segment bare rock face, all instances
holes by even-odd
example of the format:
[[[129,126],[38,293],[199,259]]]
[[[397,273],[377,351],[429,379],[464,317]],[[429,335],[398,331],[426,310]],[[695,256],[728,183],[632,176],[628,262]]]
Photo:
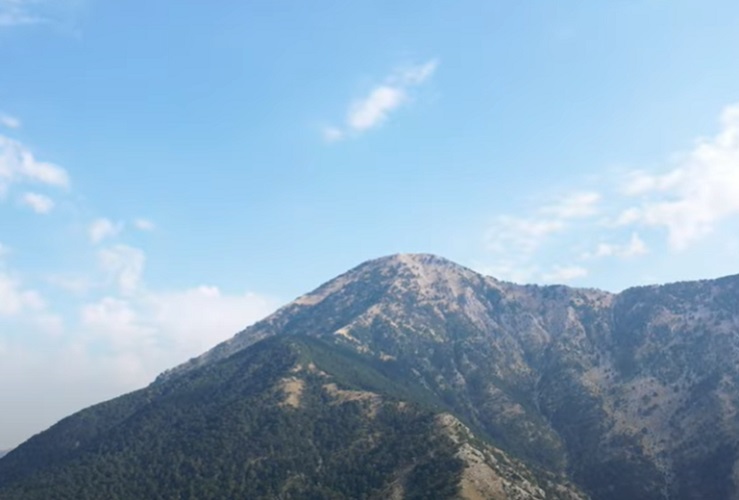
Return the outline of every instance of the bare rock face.
[[[318,384],[325,406],[362,405],[362,417],[372,422],[387,404],[430,404],[435,413],[437,434],[454,442],[454,454],[463,465],[458,481],[458,495],[464,498],[722,499],[739,497],[739,277],[629,289],[619,294],[560,286],[517,285],[481,275],[439,257],[413,254],[392,256],[366,262],[305,295],[208,352],[161,375],[150,389],[169,387],[196,373],[211,369],[276,337],[308,338],[356,356],[357,363],[369,363],[391,381],[381,387],[352,386],[330,372],[331,362],[305,361],[302,369],[283,374],[274,387],[283,411],[306,411],[311,378],[329,377]],[[400,470],[396,479],[382,493],[388,498],[403,498],[408,484]]]

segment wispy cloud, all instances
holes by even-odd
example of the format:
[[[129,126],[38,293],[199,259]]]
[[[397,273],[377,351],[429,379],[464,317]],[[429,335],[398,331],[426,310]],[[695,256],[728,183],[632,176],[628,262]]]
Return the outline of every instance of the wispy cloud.
[[[93,244],[99,243],[105,239],[115,237],[122,231],[123,227],[122,223],[114,223],[106,218],[98,218],[91,223],[88,229],[88,233],[90,240]]]
[[[483,271],[498,278],[516,282],[533,281],[556,282],[567,282],[588,276],[588,270],[580,265],[569,265],[565,266],[558,264],[548,265],[538,258],[542,248],[546,248],[551,241],[563,238],[576,227],[589,223],[601,213],[602,194],[594,191],[577,191],[564,196],[556,197],[553,201],[540,206],[523,215],[503,215],[496,217],[485,233],[485,242],[488,250],[494,257],[496,262],[495,266],[482,266]]]
[[[49,0],[0,0],[0,27],[10,27],[41,23],[46,21],[45,16],[41,14],[49,3],[54,3]]]
[[[438,66],[438,61],[434,59],[423,64],[396,69],[392,74],[385,78],[384,82],[374,87],[362,98],[355,100],[349,106],[343,126],[330,125],[322,130],[324,140],[328,142],[335,142],[350,137],[354,137],[371,129],[378,127],[387,120],[392,113],[409,101],[412,89],[426,82],[435,72]]]
[[[108,281],[116,284],[121,294],[130,294],[136,291],[140,285],[145,263],[145,255],[142,250],[126,245],[120,244],[107,248],[101,249],[98,253],[98,258],[100,266],[103,271],[108,277]]]
[[[626,259],[646,255],[649,251],[647,244],[643,241],[637,232],[631,234],[630,241],[624,244],[605,243],[600,242],[593,253],[587,252],[582,256],[587,259],[592,258],[617,257]]]
[[[588,276],[589,273],[587,269],[581,266],[574,265],[570,266],[555,266],[553,270],[542,275],[542,279],[544,282],[557,283],[564,283]]]
[[[502,215],[497,218],[487,232],[486,239],[488,249],[496,253],[504,253],[514,246],[519,251],[528,254],[534,251],[551,235],[562,231],[566,226],[566,222],[560,219],[529,217],[521,217]]]
[[[532,214],[523,216],[514,216],[506,215],[498,216],[488,229],[486,235],[486,243],[489,250],[498,254],[506,253],[514,249],[519,256],[527,256],[532,254],[551,236],[566,230],[573,219],[584,219],[592,217],[599,213],[598,205],[602,198],[600,193],[590,192],[577,192],[535,209]]]
[[[148,231],[146,232],[152,231],[156,229],[156,225],[151,220],[142,218],[138,218],[133,221],[134,227],[142,231]]]
[[[549,205],[542,207],[540,211],[542,214],[552,216],[559,220],[563,220],[589,217],[598,214],[598,205],[602,198],[601,193],[589,191],[576,193],[572,195],[564,197]]]
[[[634,170],[606,175],[595,181],[597,189],[578,192],[561,198],[554,203],[545,203],[518,214],[498,215],[485,231],[485,244],[496,264],[488,269],[500,270],[502,278],[523,277],[536,281],[593,277],[586,267],[605,267],[604,261],[628,261],[632,265],[650,256],[686,253],[711,238],[729,245],[729,237],[722,237],[721,229],[733,235],[739,223],[739,104],[726,107],[721,114],[719,131],[714,135],[697,139],[685,152],[670,155],[665,167],[652,170]],[[664,267],[655,259],[654,264]]]
[[[53,24],[68,21],[70,17],[76,17],[84,3],[77,0],[0,0],[0,28],[9,28],[43,24]]]
[[[30,208],[35,212],[39,214],[48,214],[54,208],[55,204],[53,200],[49,197],[38,193],[26,192],[21,196],[20,202],[24,205]]]
[[[31,150],[16,140],[0,135],[0,195],[4,195],[12,184],[21,183],[36,183],[58,188],[68,188],[70,183],[69,175],[66,170],[52,163],[37,160]]]
[[[13,129],[17,129],[21,127],[21,123],[20,120],[12,116],[6,114],[0,113],[0,125],[6,128]]]

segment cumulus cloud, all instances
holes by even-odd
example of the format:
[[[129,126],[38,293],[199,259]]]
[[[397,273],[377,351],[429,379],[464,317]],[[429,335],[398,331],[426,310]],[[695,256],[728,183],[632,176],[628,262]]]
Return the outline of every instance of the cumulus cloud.
[[[625,208],[618,217],[618,222],[623,225],[632,224],[664,228],[667,232],[670,245],[674,250],[682,250],[713,231],[721,221],[739,214],[739,105],[726,107],[721,116],[721,129],[716,136],[699,140],[694,148],[675,162],[671,169],[661,173],[634,172],[629,175],[623,189],[625,195],[633,198],[640,197],[640,203]]]
[[[390,114],[409,101],[411,90],[427,81],[434,73],[438,66],[438,60],[432,60],[422,64],[398,69],[385,79],[384,83],[376,86],[370,90],[366,96],[351,103],[348,109],[343,127],[331,126],[324,128],[322,132],[324,140],[328,142],[335,142],[350,136],[355,136],[368,130],[379,126],[389,118]]]
[[[21,196],[20,202],[24,205],[30,208],[35,212],[39,214],[47,214],[54,208],[55,204],[53,200],[49,197],[38,193],[26,192]]]
[[[88,230],[88,234],[91,242],[95,244],[99,243],[108,238],[111,238],[116,236],[122,231],[123,227],[121,223],[114,223],[106,218],[98,218],[91,223]]]

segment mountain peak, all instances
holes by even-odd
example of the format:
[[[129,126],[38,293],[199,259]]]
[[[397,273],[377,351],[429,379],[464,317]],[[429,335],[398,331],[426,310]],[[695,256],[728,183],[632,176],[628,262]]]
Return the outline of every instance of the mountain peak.
[[[405,265],[428,266],[449,266],[460,267],[459,265],[445,258],[433,254],[425,253],[397,253],[370,260],[365,263],[366,265],[371,263],[383,265],[403,264]]]
[[[392,300],[401,296],[421,302],[429,300],[456,300],[470,289],[484,281],[488,281],[492,284],[497,282],[491,278],[486,278],[472,270],[441,257],[432,254],[416,253],[399,253],[367,261],[319,287],[315,290],[298,298],[293,304],[305,306],[316,305],[335,293],[347,293],[356,299],[357,293],[362,296],[374,295],[377,299]]]

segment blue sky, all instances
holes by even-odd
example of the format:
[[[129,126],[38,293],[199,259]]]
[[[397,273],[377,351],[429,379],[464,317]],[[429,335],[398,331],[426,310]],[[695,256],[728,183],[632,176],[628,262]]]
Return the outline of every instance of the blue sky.
[[[433,252],[498,278],[520,282],[559,283],[619,290],[632,285],[714,277],[736,273],[739,245],[739,2],[725,0],[576,0],[419,2],[363,1],[143,2],[136,0],[0,0],[0,449],[13,446],[74,410],[147,384],[159,372],[201,352],[292,299],[366,259],[399,252]]]

